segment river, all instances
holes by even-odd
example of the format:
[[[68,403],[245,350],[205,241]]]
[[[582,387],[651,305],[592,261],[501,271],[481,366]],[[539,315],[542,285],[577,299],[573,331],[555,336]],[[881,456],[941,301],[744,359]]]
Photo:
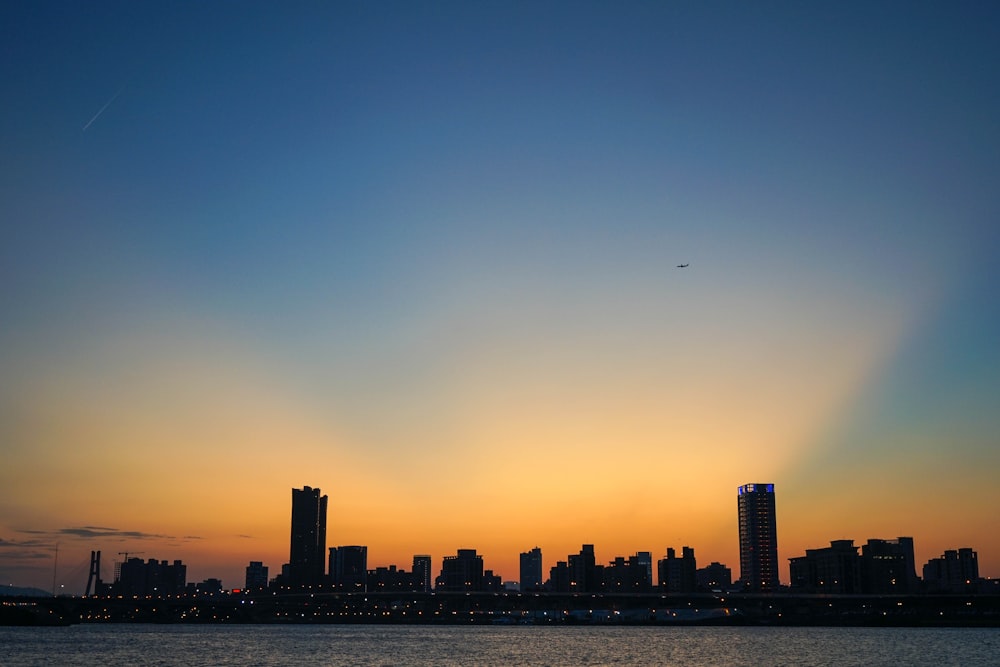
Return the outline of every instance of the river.
[[[606,627],[310,625],[202,625],[82,624],[65,627],[0,627],[0,663],[6,667],[44,665],[196,665],[227,666],[326,665],[439,666],[578,665],[674,665],[692,667],[743,665],[788,665],[817,667],[859,665],[957,666],[1000,665],[1000,629],[956,628],[800,628],[746,627]]]

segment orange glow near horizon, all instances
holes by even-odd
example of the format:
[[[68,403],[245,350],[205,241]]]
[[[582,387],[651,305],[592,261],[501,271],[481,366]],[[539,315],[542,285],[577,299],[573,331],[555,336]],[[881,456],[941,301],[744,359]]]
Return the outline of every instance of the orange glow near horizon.
[[[378,3],[318,2],[288,10],[280,3],[131,3],[128,12],[95,12],[89,3],[60,3],[60,22],[44,3],[11,3],[5,100],[0,239],[0,584],[50,587],[57,543],[59,584],[81,592],[91,550],[102,550],[108,572],[119,551],[185,562],[191,582],[216,577],[242,587],[246,563],[262,560],[276,576],[289,556],[291,489],[309,485],[329,496],[328,545],[366,545],[370,565],[411,568],[414,553],[440,558],[471,547],[505,580],[517,580],[519,553],[541,546],[545,568],[593,543],[598,560],[692,546],[698,563],[723,562],[739,577],[736,488],[751,481],[776,484],[780,579],[788,580],[788,558],[839,539],[914,537],[918,566],[949,549],[974,548],[983,575],[1000,576],[1000,350],[999,95],[996,82],[998,2],[900,12],[839,3],[762,11],[746,2],[724,10],[699,3],[463,3],[451,12],[418,1],[389,12]]]
[[[895,334],[839,346],[820,358],[810,349],[783,348],[782,355],[757,359],[736,348],[658,361],[621,355],[619,366],[591,364],[581,378],[580,351],[564,346],[557,355],[536,357],[534,370],[460,350],[462,373],[432,392],[429,402],[451,401],[449,418],[434,425],[417,412],[398,413],[398,424],[332,426],[329,416],[307,412],[302,401],[273,392],[274,385],[227,347],[180,348],[153,338],[159,356],[88,357],[89,365],[68,378],[65,366],[51,383],[38,375],[37,394],[22,397],[31,444],[15,453],[23,475],[4,475],[10,497],[28,499],[20,505],[20,526],[60,528],[98,525],[148,534],[138,539],[111,536],[74,547],[71,536],[50,536],[67,549],[144,552],[144,558],[180,559],[188,563],[191,581],[221,575],[227,586],[242,585],[243,567],[251,560],[263,560],[276,575],[287,558],[291,487],[313,486],[331,496],[327,545],[367,544],[370,566],[395,564],[407,570],[415,553],[430,553],[436,562],[460,548],[476,548],[503,579],[518,579],[518,553],[541,545],[547,568],[592,542],[601,561],[646,550],[661,558],[667,547],[694,546],[700,564],[723,561],[738,575],[734,489],[747,481],[776,481],[782,559],[848,534],[857,540],[913,534],[923,561],[969,539],[948,517],[925,515],[920,522],[906,520],[924,493],[896,482],[879,514],[864,511],[879,490],[857,491],[880,480],[877,472],[851,471],[851,491],[817,482],[814,490],[793,481],[802,442],[813,441],[847,404]],[[995,571],[997,545],[977,538],[984,573]],[[825,378],[823,383],[804,383],[809,375]]]

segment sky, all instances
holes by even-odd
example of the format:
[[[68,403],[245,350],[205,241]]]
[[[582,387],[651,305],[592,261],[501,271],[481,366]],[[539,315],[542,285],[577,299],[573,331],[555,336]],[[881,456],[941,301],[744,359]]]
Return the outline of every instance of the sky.
[[[839,539],[914,537],[918,568],[947,549],[976,548],[982,576],[1000,577],[1000,7],[991,2],[252,2],[40,2],[0,4],[0,492],[0,583],[82,593],[92,550],[102,550],[106,580],[119,553],[186,562],[189,582],[212,577],[239,588],[248,561],[261,559],[275,575],[288,559],[291,488],[316,486],[329,496],[328,546],[367,544],[370,564],[410,567],[413,554],[447,555],[474,547],[503,579],[518,579],[518,554],[540,545],[546,569],[592,543],[599,560],[692,545],[699,565],[723,561],[739,576],[736,489],[747,482],[775,483],[781,580],[788,582],[787,559]]]

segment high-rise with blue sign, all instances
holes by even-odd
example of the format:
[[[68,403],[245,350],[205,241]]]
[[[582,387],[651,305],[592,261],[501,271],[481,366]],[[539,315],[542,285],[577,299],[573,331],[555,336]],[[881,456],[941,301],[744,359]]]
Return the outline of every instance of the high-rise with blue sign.
[[[743,586],[751,592],[776,592],[779,586],[774,486],[769,483],[752,483],[738,487],[738,502],[740,557],[740,576]]]

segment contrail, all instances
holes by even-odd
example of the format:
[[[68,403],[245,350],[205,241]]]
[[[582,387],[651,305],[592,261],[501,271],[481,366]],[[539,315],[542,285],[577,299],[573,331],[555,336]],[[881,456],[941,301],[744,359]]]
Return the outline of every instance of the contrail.
[[[83,128],[82,131],[86,131],[96,120],[115,100],[123,91],[126,85],[123,85],[100,109]]]

